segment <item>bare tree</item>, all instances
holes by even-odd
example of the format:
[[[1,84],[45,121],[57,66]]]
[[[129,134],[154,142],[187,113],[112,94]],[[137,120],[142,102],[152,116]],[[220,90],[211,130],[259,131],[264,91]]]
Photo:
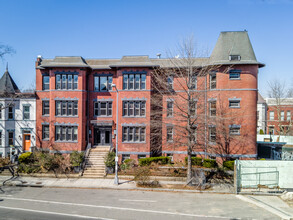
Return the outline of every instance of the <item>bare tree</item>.
[[[196,46],[192,37],[184,40],[179,44],[175,53],[168,53],[168,59],[160,59],[160,68],[154,69],[152,77],[152,84],[153,92],[152,96],[151,135],[153,138],[152,147],[156,146],[155,150],[159,152],[162,148],[162,143],[167,145],[169,149],[182,151],[187,149],[188,161],[187,166],[187,184],[191,181],[192,175],[191,171],[192,167],[191,161],[192,153],[196,150],[204,151],[206,156],[208,145],[207,135],[208,131],[207,125],[209,120],[207,113],[208,104],[207,103],[208,80],[218,71],[227,72],[228,68],[217,65],[210,65],[208,58],[201,57],[202,53]]]
[[[279,137],[281,134],[286,135],[290,134],[292,129],[292,120],[287,120],[287,122],[284,121],[284,107],[289,100],[288,98],[290,98],[292,94],[292,90],[288,88],[286,83],[281,81],[277,79],[273,80],[268,82],[269,91],[268,89],[268,96],[273,99],[274,109],[276,110],[277,116],[277,124],[279,131]]]
[[[3,60],[5,55],[10,54],[14,54],[15,52],[15,51],[11,46],[2,44],[0,42],[0,59],[1,59]]]

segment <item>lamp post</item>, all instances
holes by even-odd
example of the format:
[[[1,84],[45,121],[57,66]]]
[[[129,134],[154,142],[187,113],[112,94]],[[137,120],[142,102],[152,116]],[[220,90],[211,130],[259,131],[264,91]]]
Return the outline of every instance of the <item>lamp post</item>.
[[[119,95],[118,90],[116,84],[112,84],[112,87],[114,87],[116,91],[116,120],[116,133],[115,131],[116,139],[116,147],[115,164],[115,176],[114,183],[115,185],[119,185],[118,172],[118,111]]]

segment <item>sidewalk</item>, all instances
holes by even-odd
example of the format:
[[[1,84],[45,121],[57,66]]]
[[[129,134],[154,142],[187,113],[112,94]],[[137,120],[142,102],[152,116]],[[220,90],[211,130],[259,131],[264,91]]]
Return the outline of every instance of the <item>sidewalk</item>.
[[[232,193],[235,191],[229,186],[223,185],[219,186],[215,186],[208,190],[203,191],[199,190],[188,189],[184,188],[186,182],[184,181],[158,180],[162,187],[154,188],[149,188],[137,187],[135,182],[133,180],[119,178],[119,185],[114,185],[114,178],[82,178],[84,177],[76,178],[61,178],[39,177],[29,177],[21,176],[11,179],[10,180],[11,176],[0,176],[0,187],[4,181],[6,186],[36,187],[46,187],[75,188],[110,189],[140,190],[157,191],[166,191],[189,192],[194,192],[217,193]]]
[[[230,189],[222,189],[219,191],[214,191],[218,189],[206,191],[192,190],[181,189],[159,188],[145,188],[137,187],[135,182],[127,180],[119,179],[119,185],[114,185],[114,179],[101,179],[73,178],[63,178],[29,177],[17,177],[10,180],[11,176],[0,176],[0,188],[5,180],[9,180],[4,184],[7,186],[35,187],[49,187],[72,188],[105,189],[128,190],[143,190],[154,191],[179,192],[202,193],[231,193]],[[278,216],[283,219],[293,219],[293,209],[285,202],[277,196],[245,195],[236,195],[237,198],[255,205],[260,207]],[[160,181],[160,184],[164,186],[169,185],[173,185],[180,184],[184,185],[186,182],[176,181]]]

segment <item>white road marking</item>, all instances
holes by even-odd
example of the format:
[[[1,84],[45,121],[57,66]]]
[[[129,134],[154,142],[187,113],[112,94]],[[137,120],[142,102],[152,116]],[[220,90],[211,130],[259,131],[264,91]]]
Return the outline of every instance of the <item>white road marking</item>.
[[[38,200],[32,199],[16,198],[2,197],[2,199],[14,200],[25,201],[35,202],[52,204],[71,205],[76,206],[80,206],[96,208],[107,209],[119,210],[128,211],[141,212],[150,213],[163,214],[172,215],[187,216],[194,217],[211,218],[230,219],[232,218],[230,217],[216,216],[202,215],[190,214],[186,213],[172,212],[163,211],[149,210],[142,209],[128,208],[121,207],[107,206],[98,205],[84,204],[73,203],[61,202],[54,201]],[[233,219],[241,219],[239,218],[234,218],[233,216]]]
[[[113,219],[98,217],[86,216],[74,214],[61,213],[55,212],[44,211],[28,209],[18,208],[12,207],[0,206],[0,208],[14,210],[18,210],[22,211],[33,212],[47,214],[59,215],[63,216],[76,217],[88,219],[92,219],[105,220],[115,220]]]
[[[124,201],[137,202],[153,202],[154,203],[158,201],[150,200],[138,200],[124,199],[119,199],[120,201]]]

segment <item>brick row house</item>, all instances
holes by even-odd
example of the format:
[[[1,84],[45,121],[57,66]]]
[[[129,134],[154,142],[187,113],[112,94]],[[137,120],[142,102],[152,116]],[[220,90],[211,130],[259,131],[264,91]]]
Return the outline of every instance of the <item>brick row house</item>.
[[[176,106],[174,100],[184,100],[181,89],[177,86],[183,79],[176,75],[166,77],[167,82],[173,89],[172,97],[162,94],[158,101],[153,83],[155,74],[159,70],[170,71],[174,66],[174,61],[182,60],[183,58],[162,59],[145,56],[124,56],[120,59],[85,59],[81,57],[56,57],[52,59],[44,59],[39,56],[36,62],[36,90],[37,146],[43,148],[69,153],[73,150],[84,151],[89,142],[93,147],[106,146],[114,147],[118,137],[118,152],[121,160],[128,158],[137,159],[157,155],[167,155],[178,161],[183,160],[187,153],[187,149],[184,144],[178,145],[176,140],[181,138],[175,127],[181,123],[175,115],[180,106]],[[216,137],[220,127],[213,122],[220,116],[221,109],[224,108],[234,116],[229,125],[225,126],[230,134],[246,140],[246,145],[239,149],[236,142],[231,142],[227,157],[240,158],[256,158],[256,137],[257,81],[258,68],[265,66],[256,60],[247,32],[241,32],[222,32],[210,57],[204,58],[194,58],[194,64],[199,70],[202,66],[217,67],[207,74],[194,78],[192,93],[203,93],[198,100],[192,111],[201,119],[206,118],[205,123],[197,123],[198,128],[204,124],[204,129],[199,129],[195,135],[198,142],[203,141],[202,148],[196,148],[192,153],[196,155],[204,155],[212,158],[222,156],[212,149],[217,147]],[[158,110],[153,106],[160,105],[160,117],[154,118],[154,112]],[[116,132],[116,123],[118,123],[118,132]],[[115,114],[118,108],[118,116]],[[159,124],[160,129],[155,128]]]
[[[278,99],[270,98],[266,98],[267,108],[267,129],[268,133],[279,135],[279,134],[284,135],[288,135],[293,136],[292,122],[293,104],[293,98],[284,98]]]

